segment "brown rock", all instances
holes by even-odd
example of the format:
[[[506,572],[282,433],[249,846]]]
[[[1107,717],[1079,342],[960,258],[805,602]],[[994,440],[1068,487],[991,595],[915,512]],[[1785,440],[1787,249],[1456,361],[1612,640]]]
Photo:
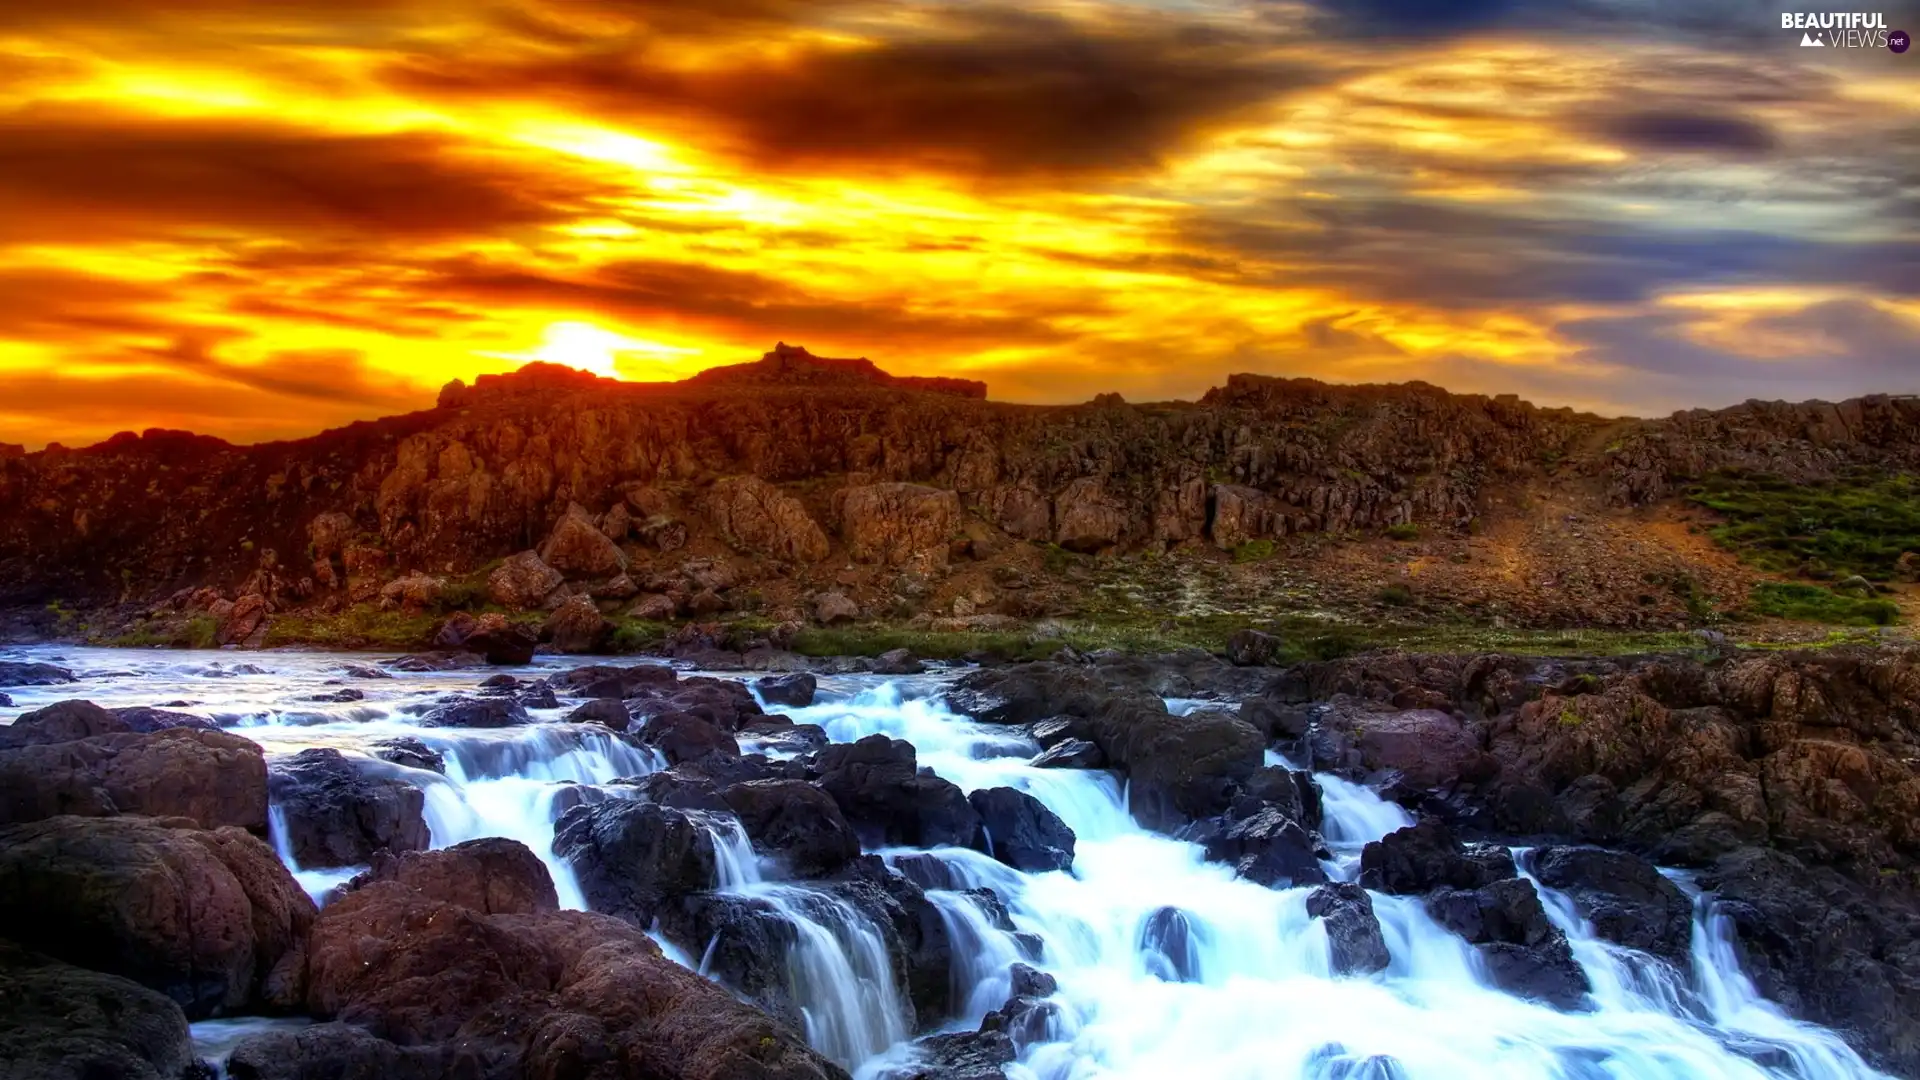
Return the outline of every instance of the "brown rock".
[[[564,582],[564,575],[550,566],[535,551],[523,551],[508,558],[488,575],[488,594],[494,602],[510,608],[526,609],[539,607],[544,599]]]
[[[1122,538],[1128,527],[1130,516],[1126,508],[1107,493],[1100,478],[1084,477],[1071,482],[1054,500],[1055,540],[1061,547],[1078,552],[1092,552],[1116,545]]]
[[[264,833],[267,822],[266,767],[258,745],[227,732],[178,727],[147,733],[126,731],[123,723],[119,732],[68,741],[0,748],[0,822],[26,822],[63,814],[94,816],[130,813],[190,819],[205,827],[236,826]]]
[[[727,542],[744,553],[769,555],[804,562],[814,562],[826,558],[829,548],[828,538],[800,503],[754,475],[723,478],[715,483],[707,499],[708,511]]]
[[[849,556],[859,561],[896,565],[918,564],[942,567],[948,565],[950,544],[962,521],[959,499],[954,492],[911,483],[888,483],[845,488],[834,495]]]
[[[417,613],[435,606],[444,592],[447,584],[445,579],[415,572],[385,584],[379,591],[381,606],[387,608],[397,607],[408,612]]]
[[[124,978],[78,968],[0,941],[0,1003],[4,1003],[5,1024],[0,1024],[0,1075],[18,1080],[183,1080],[196,1058],[186,1018],[175,1001]]]
[[[218,616],[220,621],[217,633],[217,642],[222,645],[249,643],[256,645],[255,635],[263,630],[268,614],[268,603],[265,597],[257,593],[251,593],[234,602],[230,610]]]
[[[828,591],[816,595],[813,601],[813,611],[815,620],[823,625],[832,625],[854,621],[859,617],[859,607],[844,594],[836,591]]]
[[[667,596],[655,594],[643,597],[629,609],[629,615],[634,618],[653,621],[667,621],[675,616],[677,608],[673,600]]]
[[[35,945],[48,954],[85,967],[121,975],[168,995],[193,1019],[242,1010],[291,1006],[299,999],[298,948],[315,913],[312,903],[265,844],[238,828],[204,832],[177,821],[138,817],[84,818],[68,816],[0,828],[0,919],[10,926],[32,927]]]
[[[564,574],[588,577],[603,577],[624,571],[628,562],[619,547],[600,530],[593,516],[577,503],[572,503],[556,524],[538,553],[546,564]]]
[[[582,594],[570,598],[548,617],[542,633],[558,651],[570,653],[587,653],[596,651],[612,629],[612,624],[604,617],[591,599]]]

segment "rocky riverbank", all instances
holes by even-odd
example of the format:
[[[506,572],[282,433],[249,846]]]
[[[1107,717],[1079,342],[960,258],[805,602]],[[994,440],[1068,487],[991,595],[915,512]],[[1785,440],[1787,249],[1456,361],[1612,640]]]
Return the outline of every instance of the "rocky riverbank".
[[[1076,831],[1031,793],[1009,786],[961,786],[930,770],[913,743],[879,734],[844,742],[780,712],[807,710],[825,674],[798,670],[745,682],[645,663],[475,672],[469,688],[408,695],[396,680],[452,656],[333,661],[307,697],[324,709],[407,715],[425,737],[364,739],[348,752],[245,738],[251,728],[187,704],[43,704],[0,729],[0,932],[1,1058],[13,1076],[194,1076],[187,1022],[237,1014],[310,1016],[313,1025],[256,1034],[233,1051],[232,1076],[268,1080],[334,1076],[831,1077],[860,1039],[814,1029],[788,965],[801,925],[871,927],[905,1038],[972,1016],[955,976],[968,949],[946,905],[966,887],[946,860],[873,851],[968,849],[1023,875],[1074,868]],[[1132,817],[1271,889],[1306,888],[1336,976],[1369,979],[1391,959],[1376,905],[1406,896],[1480,955],[1492,987],[1562,1010],[1588,1010],[1594,988],[1539,891],[1567,899],[1600,938],[1685,970],[1692,902],[1656,865],[1680,869],[1715,896],[1744,969],[1767,996],[1899,1075],[1920,1075],[1920,993],[1911,976],[1920,938],[1920,649],[1847,649],[1591,659],[1382,654],[1275,667],[1253,654],[1088,655],[940,671],[944,705],[1033,750],[1033,767],[1114,775]],[[550,848],[494,837],[448,845],[426,827],[452,752],[462,775],[500,774],[522,743],[489,741],[521,730],[568,746],[621,747],[644,771],[554,789]],[[968,916],[1026,953],[974,1032],[922,1039],[912,1075],[929,1080],[988,1077],[1051,1031],[1047,946],[1009,921],[1006,897],[978,886],[965,893]],[[1416,823],[1357,847],[1342,870],[1325,784],[1377,790]],[[30,703],[120,676],[19,660],[0,665],[0,685]],[[1191,965],[1188,916],[1171,907],[1147,921],[1140,939],[1170,980]],[[288,865],[364,870],[315,904]],[[742,854],[765,861],[772,891],[735,888]],[[668,958],[661,943],[695,957],[717,985]],[[560,872],[590,911],[561,911]]]

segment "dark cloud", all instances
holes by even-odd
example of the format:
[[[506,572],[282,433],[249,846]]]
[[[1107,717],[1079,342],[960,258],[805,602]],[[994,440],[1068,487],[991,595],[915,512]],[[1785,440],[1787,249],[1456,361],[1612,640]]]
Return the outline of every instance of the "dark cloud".
[[[40,108],[0,115],[0,240],[45,239],[74,242],[187,233],[200,240],[223,231],[310,237],[341,236],[423,238],[469,234],[489,235],[553,223],[576,215],[609,190],[558,165],[482,155],[432,133],[338,136],[256,123],[164,120],[153,117]]]
[[[1764,155],[1777,149],[1778,140],[1772,128],[1760,120],[1728,113],[1669,110],[1650,110],[1625,113],[1602,120],[1593,126],[1600,134],[1630,149],[1660,152],[1693,152],[1742,156]]]
[[[1183,242],[1235,268],[1226,279],[1248,284],[1340,287],[1373,299],[1447,307],[1484,307],[1563,302],[1634,303],[1678,286],[1792,282],[1858,286],[1891,293],[1920,294],[1920,241],[1804,238],[1749,230],[1664,227],[1641,223],[1545,216],[1406,199],[1380,198],[1195,216],[1183,226]]]
[[[887,303],[851,301],[818,296],[771,276],[668,261],[630,260],[569,277],[459,259],[438,266],[421,291],[471,303],[602,314],[635,326],[666,324],[717,330],[752,340],[775,339],[869,343],[878,348],[951,350],[1065,341],[1067,336],[1050,326],[1049,316],[1071,313],[1057,305],[1015,314],[959,314],[937,309],[915,310]]]
[[[680,124],[689,138],[715,143],[760,167],[785,168],[855,165],[886,170],[936,170],[988,177],[1103,172],[1149,168],[1197,134],[1323,76],[1308,66],[1271,59],[1271,41],[1225,34],[1167,17],[1140,15],[1088,25],[1058,16],[993,8],[971,8],[941,13],[932,24],[863,45],[809,44],[737,67],[674,69],[650,43],[626,40],[532,61],[486,64],[451,58],[415,60],[390,71],[394,84],[416,93],[515,96],[561,101],[639,126]]]

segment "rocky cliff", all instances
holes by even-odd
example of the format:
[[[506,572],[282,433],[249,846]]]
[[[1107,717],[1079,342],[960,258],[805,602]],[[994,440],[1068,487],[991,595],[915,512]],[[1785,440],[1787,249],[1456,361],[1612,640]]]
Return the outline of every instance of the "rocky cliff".
[[[1293,544],[1312,563],[1318,539],[1419,532],[1437,547],[1415,556],[1441,582],[1475,557],[1462,545],[1520,519],[1533,531],[1566,500],[1600,515],[1657,502],[1710,468],[1757,467],[1812,481],[1857,464],[1920,466],[1920,399],[1876,397],[1834,405],[1760,405],[1653,421],[1618,421],[1501,398],[1453,394],[1431,385],[1347,386],[1239,374],[1197,402],[1130,404],[1108,394],[1078,406],[1025,406],[987,400],[980,382],[892,377],[865,360],[825,360],[784,344],[758,362],[708,371],[679,384],[624,384],[544,364],[445,388],[436,409],[354,425],[302,440],[242,447],[170,430],[123,434],[94,447],[0,456],[0,605],[148,603],[194,588],[262,598],[270,609],[341,600],[413,603],[425,591],[528,550],[602,601],[631,599],[657,575],[695,556],[727,563],[722,576],[794,584],[797,596],[832,586],[849,572],[946,574],[952,565],[1018,549],[1076,553],[1241,552],[1260,542]],[[1503,570],[1516,596],[1578,578],[1615,557],[1561,544],[1606,533],[1574,527],[1551,548],[1522,553],[1546,569]],[[1625,578],[1566,595],[1562,616],[1593,606],[1600,591],[1638,588]],[[1683,557],[1636,536],[1631,546],[1654,561]],[[991,585],[952,611],[998,604]]]

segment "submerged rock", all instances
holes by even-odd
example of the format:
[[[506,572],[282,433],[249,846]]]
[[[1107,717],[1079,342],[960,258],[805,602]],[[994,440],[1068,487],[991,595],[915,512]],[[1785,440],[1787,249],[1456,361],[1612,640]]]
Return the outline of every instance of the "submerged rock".
[[[1162,907],[1149,914],[1142,924],[1138,936],[1139,949],[1146,955],[1148,971],[1165,981],[1188,982],[1197,981],[1200,973],[1198,931],[1187,913],[1176,907]]]
[[[1322,921],[1328,938],[1331,971],[1337,976],[1370,974],[1385,970],[1392,960],[1369,895],[1365,889],[1351,883],[1342,882],[1322,885],[1309,894],[1306,902],[1308,914]]]
[[[815,676],[805,671],[787,674],[767,676],[755,681],[754,688],[766,704],[798,708],[811,705],[814,700],[817,684]]]

